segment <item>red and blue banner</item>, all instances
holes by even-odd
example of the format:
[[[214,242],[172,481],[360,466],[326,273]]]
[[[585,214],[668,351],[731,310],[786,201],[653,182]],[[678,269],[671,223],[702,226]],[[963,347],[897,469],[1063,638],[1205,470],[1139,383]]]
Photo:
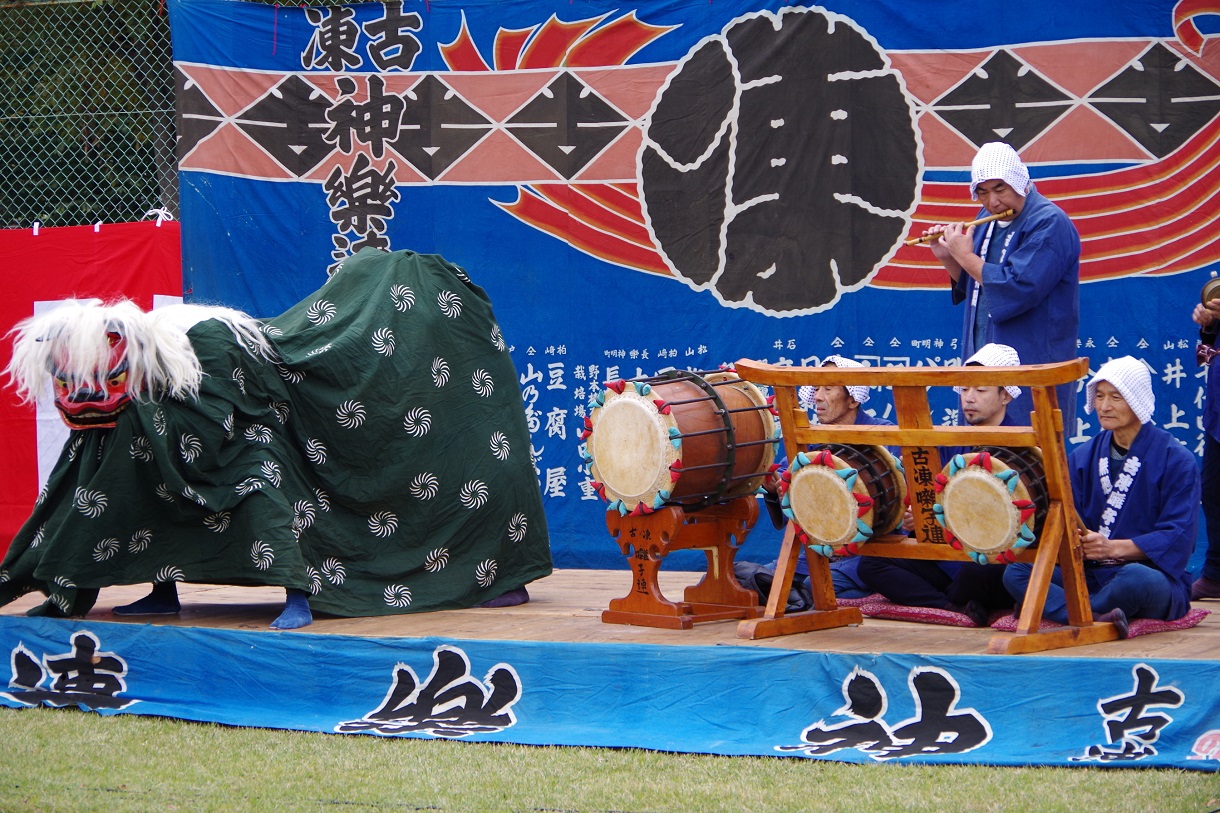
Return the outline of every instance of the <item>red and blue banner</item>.
[[[1039,0],[987,14],[960,0],[935,5],[847,0],[812,7],[748,0],[617,3],[546,0],[414,0],[316,8],[210,0],[169,1],[178,89],[184,295],[273,317],[311,292],[348,256],[366,246],[443,254],[488,291],[518,369],[557,565],[599,567],[621,563],[579,446],[589,401],[610,378],[650,375],[667,367],[706,370],[746,357],[782,364],[815,364],[833,352],[884,366],[958,364],[961,315],[950,303],[946,276],[927,249],[903,244],[931,223],[974,218],[967,187],[970,160],[980,144],[1002,139],[1019,150],[1041,192],[1069,212],[1083,239],[1080,350],[1097,367],[1112,356],[1138,355],[1153,371],[1158,399],[1154,420],[1194,450],[1201,446],[1202,371],[1194,363],[1195,329],[1188,316],[1210,271],[1220,268],[1220,59],[1214,3],[1162,0],[1063,4]],[[1097,432],[1096,421],[1082,413],[1069,420],[1069,446]],[[954,397],[934,392],[937,422],[955,421]],[[885,417],[893,407],[878,393],[867,407]]]

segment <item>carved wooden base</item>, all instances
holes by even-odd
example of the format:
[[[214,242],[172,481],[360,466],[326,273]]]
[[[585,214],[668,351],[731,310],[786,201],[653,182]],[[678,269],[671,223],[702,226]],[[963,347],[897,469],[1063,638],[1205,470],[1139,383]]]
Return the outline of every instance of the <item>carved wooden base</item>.
[[[607,525],[610,533],[618,542],[632,571],[633,585],[627,596],[609,601],[609,609],[602,613],[602,622],[672,629],[689,629],[696,623],[719,620],[755,618],[763,613],[755,593],[740,586],[734,575],[734,562],[737,551],[758,518],[757,501],[752,497],[742,497],[689,515],[679,507],[667,506],[655,512],[639,516],[621,516],[615,511],[607,512]],[[675,550],[704,550],[708,561],[707,571],[699,583],[686,588],[681,602],[669,601],[661,592],[657,579],[661,564],[667,554]]]

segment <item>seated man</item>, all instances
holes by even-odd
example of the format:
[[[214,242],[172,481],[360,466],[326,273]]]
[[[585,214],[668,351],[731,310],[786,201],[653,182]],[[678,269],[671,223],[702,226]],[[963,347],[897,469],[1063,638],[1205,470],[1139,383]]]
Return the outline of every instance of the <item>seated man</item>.
[[[893,425],[892,421],[872,416],[860,407],[869,400],[869,388],[865,386],[803,386],[798,389],[798,402],[809,412],[811,421],[824,425]],[[860,580],[857,573],[860,557],[847,557],[831,561],[830,567],[835,593],[840,598],[861,598],[873,593]],[[772,518],[780,528],[787,519],[779,511],[779,504],[774,489],[779,480],[774,477],[767,485],[769,507],[773,505]],[[837,355],[825,357],[821,366],[834,366],[842,368],[859,368],[869,366],[864,363]],[[809,568],[803,554],[797,562],[794,586],[807,581]],[[788,462],[785,456],[779,463],[779,472],[787,467]],[[773,574],[775,562],[767,567]],[[766,575],[760,580],[766,584]]]
[[[988,626],[991,609],[1007,609],[1012,602],[1002,582],[1005,565],[982,565],[971,562],[955,562],[883,557],[859,557],[859,577],[869,591],[883,594],[888,600],[901,605],[943,609],[965,614],[978,626]],[[1017,425],[1008,414],[1007,405],[1022,393],[1017,386],[1000,387],[954,387],[961,400],[961,412],[967,423],[973,426]],[[1006,345],[992,343],[984,346],[966,361],[966,366],[1018,366],[1020,362],[1017,351]],[[973,451],[968,447],[948,447],[940,450],[942,467],[953,455]],[[913,516],[908,509],[903,528],[909,531],[913,528]]]
[[[1180,618],[1189,610],[1190,584],[1186,569],[1196,541],[1200,487],[1199,467],[1191,453],[1166,431],[1150,423],[1155,401],[1148,369],[1140,360],[1128,356],[1106,362],[1087,385],[1085,412],[1096,411],[1102,431],[1069,455],[1069,471],[1085,560],[1084,570],[1092,611],[1097,620],[1114,622],[1121,638],[1127,635],[1128,619],[1140,617],[1171,620]],[[1057,567],[1045,601],[1044,617],[1066,625],[1068,620],[1061,574]],[[1004,577],[1005,586],[1019,603],[1024,599],[1033,566],[1019,563],[1009,566]]]

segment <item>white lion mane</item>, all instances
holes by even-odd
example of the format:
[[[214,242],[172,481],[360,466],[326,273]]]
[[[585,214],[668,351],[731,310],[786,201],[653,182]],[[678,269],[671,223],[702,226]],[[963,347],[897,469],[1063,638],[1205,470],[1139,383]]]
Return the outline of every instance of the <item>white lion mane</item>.
[[[23,403],[36,402],[48,394],[44,384],[57,374],[66,377],[70,388],[104,382],[109,372],[111,351],[106,334],[115,332],[125,337],[129,392],[133,398],[157,400],[164,393],[176,398],[197,397],[203,374],[199,360],[186,334],[191,327],[210,318],[224,323],[238,343],[253,357],[273,362],[278,355],[261,330],[261,322],[245,313],[226,307],[176,303],[147,312],[128,299],[108,304],[95,300],[67,300],[47,313],[23,320],[10,331],[14,343],[12,359],[5,370]]]

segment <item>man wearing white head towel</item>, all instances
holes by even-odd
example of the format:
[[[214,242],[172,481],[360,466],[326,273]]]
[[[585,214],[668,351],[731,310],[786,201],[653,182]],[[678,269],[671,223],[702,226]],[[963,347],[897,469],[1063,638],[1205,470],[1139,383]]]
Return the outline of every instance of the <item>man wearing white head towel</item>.
[[[927,244],[951,276],[953,304],[965,303],[961,356],[966,359],[991,341],[1013,347],[1026,365],[1072,360],[1077,357],[1080,239],[1077,231],[1065,212],[1034,189],[1028,170],[1012,147],[999,141],[984,144],[972,160],[970,195],[983,206],[979,218],[1013,209],[1013,216],[966,229],[961,223],[934,225],[924,233],[941,237]],[[1058,401],[1068,427],[1075,427],[1075,383],[1057,387]],[[1007,408],[1017,423],[1028,424],[1033,399],[1025,392]]]
[[[1200,493],[1200,469],[1193,455],[1168,432],[1150,423],[1154,402],[1150,373],[1144,363],[1128,355],[1105,363],[1087,384],[1086,412],[1096,411],[1102,432],[1070,453],[1069,470],[1075,505],[1083,530],[1079,531],[1085,562],[1085,575],[1093,613],[1098,620],[1114,622],[1125,638],[1128,619],[1139,617],[1172,620],[1182,617],[1190,610],[1190,583],[1186,568],[1196,542]],[[1060,623],[1068,623],[1061,575],[1057,568],[1045,602],[1044,617]],[[1033,566],[1020,563],[1010,565],[1004,575],[1004,584],[1018,602],[1023,600]]]
[[[896,604],[948,610],[969,616],[976,626],[988,626],[991,611],[1007,608],[1011,600],[1002,581],[1005,565],[878,557],[858,557],[858,579],[872,592],[880,593]],[[1008,426],[1017,425],[1008,413],[1008,405],[1022,393],[1020,387],[1010,386],[955,387],[966,423],[973,426]],[[1021,360],[1015,350],[1005,345],[990,343],[983,346],[965,362],[965,366],[999,367],[1021,365]],[[954,455],[975,451],[971,446],[940,448],[942,468]],[[902,527],[909,532],[914,526],[912,513],[908,508]]]
[[[869,388],[865,386],[800,386],[798,390],[798,403],[811,414],[811,419],[821,425],[894,425],[891,421],[871,415],[861,408],[869,399]],[[830,567],[835,593],[840,598],[861,598],[872,593],[859,579],[858,572],[861,557],[852,556],[832,561]],[[821,366],[833,366],[843,368],[863,368],[869,365],[856,360],[833,354],[823,358]],[[795,584],[803,582],[809,577],[806,559],[801,555],[796,566]],[[755,579],[769,590],[770,580],[776,563],[772,562]],[[771,501],[775,508],[771,517],[778,527],[786,520],[779,510],[777,497],[771,496]],[[748,570],[752,572],[759,566],[741,561],[743,575]],[[786,456],[779,461],[779,472],[787,467],[788,463]],[[898,449],[890,448],[891,453],[897,453]]]

